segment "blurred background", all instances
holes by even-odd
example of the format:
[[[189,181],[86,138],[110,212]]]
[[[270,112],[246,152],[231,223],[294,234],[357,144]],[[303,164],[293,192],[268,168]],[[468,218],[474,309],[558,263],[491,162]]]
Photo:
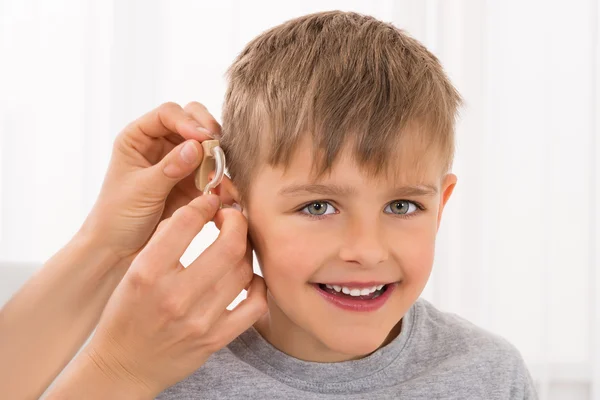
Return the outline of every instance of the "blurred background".
[[[55,0],[51,2],[28,0],[0,0],[0,304],[7,300],[26,278],[72,237],[90,209],[99,190],[115,137],[126,124],[165,101],[202,101],[220,122],[226,68],[249,40],[270,27],[303,14],[334,9],[361,12],[395,24],[423,42],[439,58],[466,101],[458,126],[457,156],[454,171],[460,180],[443,219],[433,275],[423,295],[441,309],[454,312],[512,341],[522,353],[534,376],[541,399],[600,400],[600,190],[600,0],[503,0],[261,1],[133,0],[129,1]],[[193,259],[217,234],[213,226],[197,237],[183,259]]]

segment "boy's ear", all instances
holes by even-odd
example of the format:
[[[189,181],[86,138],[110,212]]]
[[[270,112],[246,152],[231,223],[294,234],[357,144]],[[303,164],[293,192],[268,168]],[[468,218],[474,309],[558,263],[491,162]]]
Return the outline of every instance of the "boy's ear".
[[[457,176],[449,172],[444,178],[441,185],[441,195],[440,204],[438,212],[437,222],[438,230],[440,225],[443,211],[456,185],[457,181]]]

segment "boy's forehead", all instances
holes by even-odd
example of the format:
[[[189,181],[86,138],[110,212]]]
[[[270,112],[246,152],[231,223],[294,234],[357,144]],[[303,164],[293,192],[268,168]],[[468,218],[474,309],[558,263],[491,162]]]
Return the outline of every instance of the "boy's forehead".
[[[384,160],[372,160],[369,164],[362,165],[358,162],[354,144],[347,143],[331,165],[322,174],[317,167],[322,155],[313,145],[310,135],[306,135],[300,142],[285,165],[279,166],[283,180],[303,181],[310,183],[345,180],[352,176],[359,174],[374,184],[390,186],[417,185],[437,186],[445,173],[438,152],[412,140],[403,140],[396,143],[385,163],[386,168],[373,172],[373,165]]]

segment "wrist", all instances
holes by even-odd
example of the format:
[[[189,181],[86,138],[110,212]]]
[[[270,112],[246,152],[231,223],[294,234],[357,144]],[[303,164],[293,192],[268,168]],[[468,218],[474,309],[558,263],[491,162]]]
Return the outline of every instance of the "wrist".
[[[124,365],[118,361],[108,353],[104,354],[92,349],[87,349],[83,354],[86,360],[85,362],[89,365],[90,373],[96,376],[98,381],[107,385],[113,388],[115,393],[120,393],[119,398],[128,399],[153,399],[158,393],[132,372],[126,369]]]
[[[106,239],[96,230],[90,227],[86,221],[80,229],[71,240],[70,244],[74,247],[79,249],[86,254],[91,255],[109,270],[117,268],[127,262],[126,257],[122,256],[118,251],[109,245]]]
[[[154,399],[158,393],[154,391],[130,374],[129,376],[123,371],[113,365],[98,353],[85,349],[72,362],[47,395],[46,400],[60,399],[65,400],[85,398],[91,400],[97,399],[130,400],[139,400]]]

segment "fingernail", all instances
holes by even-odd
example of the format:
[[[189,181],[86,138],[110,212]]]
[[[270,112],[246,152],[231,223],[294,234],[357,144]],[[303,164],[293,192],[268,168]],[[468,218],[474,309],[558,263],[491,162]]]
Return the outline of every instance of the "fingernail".
[[[233,203],[231,207],[239,211],[240,212],[242,212],[242,210],[241,206],[237,203]]]
[[[199,126],[198,128],[197,126],[197,130],[202,133],[210,137],[210,138],[215,139],[215,135],[210,131],[203,127]]]
[[[221,204],[221,200],[220,199],[217,195],[209,194],[207,196],[207,201],[211,206],[215,208],[219,208]]]
[[[181,156],[185,163],[192,164],[196,162],[198,158],[198,152],[194,144],[190,141],[189,141],[185,143],[180,152]]]

